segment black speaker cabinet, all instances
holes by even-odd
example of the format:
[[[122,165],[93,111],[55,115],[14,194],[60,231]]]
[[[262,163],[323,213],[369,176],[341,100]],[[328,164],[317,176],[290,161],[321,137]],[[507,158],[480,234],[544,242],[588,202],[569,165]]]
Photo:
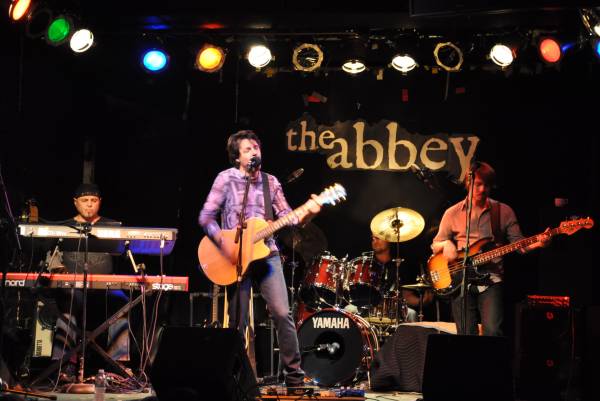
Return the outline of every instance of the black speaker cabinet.
[[[422,392],[424,401],[445,401],[450,400],[473,401],[510,401],[514,399],[513,393],[510,348],[508,340],[503,337],[431,334],[428,339],[423,376],[423,385]]]
[[[518,304],[516,316],[515,369],[517,395],[525,399],[550,401],[562,399],[561,393],[565,392],[568,384],[570,375],[574,375],[574,340],[573,336],[574,326],[572,309],[565,307],[557,307],[550,305],[529,306],[525,304]]]
[[[241,335],[235,329],[226,329],[187,327],[166,327],[161,335],[155,358],[149,373],[151,383],[160,401],[239,400],[258,396],[256,381],[243,346]]]

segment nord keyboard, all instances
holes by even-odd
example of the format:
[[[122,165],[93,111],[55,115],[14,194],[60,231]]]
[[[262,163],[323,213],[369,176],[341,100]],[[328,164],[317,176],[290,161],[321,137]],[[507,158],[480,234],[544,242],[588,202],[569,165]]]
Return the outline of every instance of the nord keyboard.
[[[150,276],[128,275],[88,274],[87,279],[87,283],[88,289],[98,289],[107,290],[109,289],[138,290],[142,287],[151,290],[180,291],[188,292],[188,277],[170,276]],[[65,273],[56,274],[42,273],[36,286],[37,273],[8,272],[6,278],[6,286],[9,287],[25,288],[37,286],[47,288],[83,288],[83,274]],[[4,276],[0,273],[0,280]]]
[[[165,256],[171,253],[174,247],[178,230],[173,228],[130,227],[100,225],[91,227],[89,238],[91,252],[106,252],[114,254],[124,253],[126,244],[125,240],[133,253],[152,255],[157,255],[162,252]],[[18,231],[21,236],[30,238],[53,239],[63,239],[63,250],[83,250],[81,244],[74,242],[82,240],[82,234],[74,227],[63,225],[37,224],[18,224]],[[108,243],[103,241],[113,241]]]

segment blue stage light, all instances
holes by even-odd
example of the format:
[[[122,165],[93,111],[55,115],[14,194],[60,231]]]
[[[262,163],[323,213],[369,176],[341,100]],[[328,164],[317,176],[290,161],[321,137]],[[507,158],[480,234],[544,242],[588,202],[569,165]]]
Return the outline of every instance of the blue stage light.
[[[168,55],[164,51],[157,49],[152,49],[144,53],[142,61],[144,68],[151,72],[158,72],[162,70],[167,67],[168,61]]]

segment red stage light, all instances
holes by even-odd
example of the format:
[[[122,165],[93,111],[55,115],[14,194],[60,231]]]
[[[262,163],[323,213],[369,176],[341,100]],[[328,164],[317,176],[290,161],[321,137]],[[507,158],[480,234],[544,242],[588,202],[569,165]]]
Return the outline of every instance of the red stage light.
[[[556,40],[552,38],[545,38],[540,41],[539,46],[539,51],[540,55],[544,61],[548,63],[553,64],[559,61],[562,56],[562,52],[560,44]]]

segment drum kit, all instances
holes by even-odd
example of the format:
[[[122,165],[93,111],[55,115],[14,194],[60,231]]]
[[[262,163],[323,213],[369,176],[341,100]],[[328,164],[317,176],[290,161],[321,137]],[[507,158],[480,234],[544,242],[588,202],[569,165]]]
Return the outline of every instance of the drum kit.
[[[374,262],[374,252],[364,252],[361,256],[348,260],[347,256],[339,259],[325,250],[312,259],[299,286],[296,318],[300,348],[302,353],[302,366],[308,377],[320,385],[327,386],[342,385],[357,381],[367,373],[380,344],[393,333],[399,324],[405,322],[408,308],[402,297],[402,291],[396,291],[386,287],[382,265]],[[373,236],[396,245],[396,257],[393,261],[397,272],[402,261],[399,256],[399,243],[413,239],[421,233],[425,225],[423,217],[414,210],[398,207],[382,211],[373,218],[370,225]],[[416,291],[419,295],[419,320],[423,319],[423,294],[429,287],[420,276],[415,284],[399,285],[399,274],[395,274],[395,289],[401,288]]]

